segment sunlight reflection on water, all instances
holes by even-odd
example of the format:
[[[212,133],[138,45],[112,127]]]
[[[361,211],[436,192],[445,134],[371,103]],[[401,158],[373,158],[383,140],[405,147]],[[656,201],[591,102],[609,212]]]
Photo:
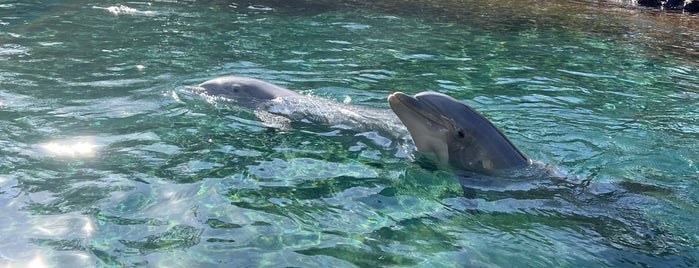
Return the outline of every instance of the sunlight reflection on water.
[[[27,267],[34,268],[40,268],[49,267],[44,260],[44,259],[42,256],[38,255],[32,261],[27,264]]]
[[[85,141],[71,142],[70,141],[56,142],[56,141],[47,143],[41,145],[41,148],[47,152],[56,156],[77,157],[90,157],[95,155],[97,146],[94,142],[90,140]]]

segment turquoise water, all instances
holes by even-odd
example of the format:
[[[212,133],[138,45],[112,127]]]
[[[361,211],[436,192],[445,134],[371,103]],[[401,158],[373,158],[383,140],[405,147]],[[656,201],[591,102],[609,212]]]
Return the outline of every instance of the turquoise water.
[[[65,267],[361,267],[394,266],[449,267],[660,267],[697,267],[699,260],[699,70],[697,18],[602,7],[590,8],[569,1],[541,3],[523,9],[518,2],[486,2],[460,9],[446,6],[378,4],[274,4],[168,1],[109,3],[69,0],[59,4],[25,1],[0,2],[0,266]],[[603,188],[574,202],[562,192],[527,191],[483,197],[475,201],[465,199],[458,179],[451,172],[428,169],[397,153],[395,145],[366,133],[300,122],[289,132],[269,131],[248,110],[188,95],[182,89],[225,74],[257,77],[307,94],[387,110],[385,97],[394,90],[413,94],[428,90],[444,92],[481,110],[530,157],[553,165],[573,179],[587,178],[597,185],[642,184],[627,195]]]

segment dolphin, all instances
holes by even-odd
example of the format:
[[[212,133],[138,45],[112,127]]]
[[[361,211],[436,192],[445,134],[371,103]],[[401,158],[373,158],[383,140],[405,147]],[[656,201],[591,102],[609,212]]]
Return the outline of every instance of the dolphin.
[[[530,159],[516,147],[512,143],[500,130],[481,114],[471,107],[447,95],[429,91],[417,94],[413,97],[401,92],[395,92],[388,97],[388,102],[391,108],[407,128],[415,144],[417,151],[440,164],[454,170],[471,171],[487,174],[491,174],[504,170],[520,169],[532,164]]]
[[[410,137],[406,128],[390,110],[351,105],[313,96],[305,95],[277,85],[253,78],[233,76],[225,76],[206,81],[191,89],[197,93],[213,98],[232,102],[238,105],[253,109],[254,113],[266,126],[283,130],[291,130],[291,121],[303,121],[323,124],[343,129],[352,129],[382,145],[389,145],[396,141],[400,144],[409,144]]]
[[[407,128],[409,132],[417,152],[436,163],[439,169],[451,170],[457,176],[466,198],[475,199],[479,192],[526,192],[533,189],[548,188],[548,183],[557,183],[569,179],[552,166],[539,161],[533,161],[522,152],[490,121],[472,107],[445,94],[429,91],[410,96],[401,92],[390,94],[387,100],[392,110]],[[573,178],[569,180],[574,182],[578,178]]]

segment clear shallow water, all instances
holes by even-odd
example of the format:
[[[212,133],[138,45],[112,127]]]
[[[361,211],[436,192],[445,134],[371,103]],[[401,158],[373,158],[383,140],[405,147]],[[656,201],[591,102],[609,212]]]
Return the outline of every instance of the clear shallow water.
[[[150,2],[120,5],[74,1],[60,4],[13,2],[0,4],[0,221],[0,263],[4,265],[85,266],[301,266],[367,267],[401,265],[434,267],[559,266],[697,266],[699,190],[698,186],[699,90],[696,18],[591,8],[573,3],[524,7],[488,9],[496,3],[460,9],[376,4],[365,9],[343,5],[313,5]],[[182,93],[182,88],[214,77],[231,74],[258,77],[308,94],[387,110],[386,95],[396,90],[414,94],[428,89],[449,94],[481,110],[530,157],[554,165],[572,177],[587,178],[598,184],[633,182],[647,186],[629,195],[617,195],[602,186],[594,195],[572,201],[566,192],[527,191],[480,198],[475,213],[453,174],[425,169],[368,134],[299,122],[291,132],[269,132],[249,111]]]

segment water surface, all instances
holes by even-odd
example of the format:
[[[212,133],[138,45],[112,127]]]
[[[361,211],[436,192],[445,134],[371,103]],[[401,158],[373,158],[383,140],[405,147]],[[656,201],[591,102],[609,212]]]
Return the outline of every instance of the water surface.
[[[699,146],[699,75],[696,17],[642,12],[578,2],[524,3],[515,0],[439,6],[390,1],[373,4],[339,3],[211,2],[126,2],[121,4],[78,1],[48,4],[37,1],[0,3],[0,147],[0,264],[14,266],[63,267],[156,267],[237,266],[356,267],[401,266],[444,267],[697,266],[699,257]],[[385,97],[394,90],[413,94],[428,90],[444,92],[481,110],[530,157],[553,165],[573,179],[585,178],[599,186],[592,195],[568,196],[566,192],[516,191],[466,200],[455,174],[424,167],[397,152],[396,144],[366,132],[298,122],[290,132],[269,131],[249,110],[187,94],[181,89],[224,74],[257,77],[307,94],[387,110]],[[638,186],[629,194],[618,194],[614,185],[625,183]]]

